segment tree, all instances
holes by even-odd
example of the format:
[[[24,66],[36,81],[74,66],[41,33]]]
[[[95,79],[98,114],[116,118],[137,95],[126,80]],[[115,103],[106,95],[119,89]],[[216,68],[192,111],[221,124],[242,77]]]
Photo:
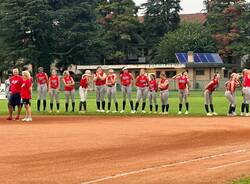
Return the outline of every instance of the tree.
[[[173,63],[176,61],[175,54],[178,52],[185,52],[192,51],[200,53],[205,52],[216,52],[216,45],[212,38],[209,28],[205,27],[199,23],[185,23],[178,29],[172,32],[167,33],[159,44],[157,48],[155,63]]]
[[[157,44],[161,41],[162,37],[168,32],[173,31],[178,28],[180,21],[179,13],[181,9],[180,4],[180,0],[148,0],[147,3],[143,4],[143,8],[145,8],[144,33],[143,31],[143,34],[146,41],[147,48],[152,51],[151,57],[152,55],[153,59],[155,54]]]
[[[232,43],[240,37],[240,32],[237,23],[241,18],[244,11],[245,0],[206,0],[205,3],[207,4],[208,16],[207,14],[208,21],[207,19],[207,24],[211,27],[214,40],[218,43],[217,44],[219,50],[218,51],[220,55],[224,56],[225,59],[231,60],[232,56],[235,55],[233,50],[230,46]]]
[[[133,54],[138,53],[138,47],[144,44],[144,40],[142,38],[139,33],[140,28],[140,24],[138,18],[136,14],[138,9],[135,4],[132,0],[114,0],[110,1],[106,0],[102,0],[98,6],[98,10],[100,14],[100,18],[99,22],[103,25],[103,32],[102,36],[107,43],[104,49],[104,57],[108,63],[116,63],[118,62],[123,63],[127,61],[129,53]]]

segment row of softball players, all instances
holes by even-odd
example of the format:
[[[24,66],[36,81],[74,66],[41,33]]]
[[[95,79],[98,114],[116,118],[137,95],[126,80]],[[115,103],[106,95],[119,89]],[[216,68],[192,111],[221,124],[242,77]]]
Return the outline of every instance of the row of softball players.
[[[27,70],[22,72],[22,76],[19,75],[19,69],[15,68],[12,75],[9,79],[9,94],[7,95],[8,99],[8,104],[9,116],[6,120],[13,120],[13,112],[16,106],[17,108],[17,114],[14,120],[19,121],[20,119],[20,115],[22,107],[24,107],[26,112],[26,114],[22,121],[28,122],[32,121],[31,110],[31,104],[30,99],[31,101],[32,85],[32,77],[31,79],[30,74]]]

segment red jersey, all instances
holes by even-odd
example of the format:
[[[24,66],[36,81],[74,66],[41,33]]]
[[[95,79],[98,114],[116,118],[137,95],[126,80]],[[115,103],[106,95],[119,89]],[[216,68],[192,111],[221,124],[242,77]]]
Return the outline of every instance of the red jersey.
[[[235,92],[237,86],[237,82],[234,80],[230,80],[227,85],[226,87],[227,91],[229,91],[233,93],[234,92]]]
[[[136,86],[139,87],[147,87],[149,82],[149,80],[147,76],[145,75],[139,75],[136,80]]]
[[[59,85],[59,81],[60,81],[59,77],[56,75],[53,76],[53,74],[49,79],[50,88],[54,89],[58,89]]]
[[[161,91],[168,90],[169,89],[169,85],[168,83],[165,87],[160,89]],[[166,79],[161,79],[160,82],[160,84],[166,84],[164,83],[168,80]]]
[[[103,80],[102,80],[98,78],[97,79],[95,82],[96,86],[102,86],[106,84],[106,78]],[[100,76],[103,77],[104,75],[103,71],[101,74],[100,72]],[[97,77],[97,74],[95,74],[95,77]]]
[[[178,79],[178,88],[182,90],[187,88],[187,85],[189,81],[189,78],[185,76],[180,76]]]
[[[23,78],[23,83],[21,87],[21,98],[24,99],[31,99],[31,91],[32,83],[31,79],[28,79],[24,80]]]
[[[23,78],[19,75],[15,76],[12,76],[10,79],[10,88],[11,94],[20,93],[21,91],[21,87],[23,82]]]
[[[46,73],[42,72],[43,73],[37,73],[36,76],[38,84],[40,84],[40,85],[48,83],[48,79]]]
[[[83,77],[82,77],[80,81],[80,85],[81,87],[86,89],[88,86],[88,78],[89,77],[85,76]]]
[[[245,75],[243,81],[243,87],[250,87],[250,77],[247,75]]]
[[[108,76],[107,77],[107,85],[109,86],[113,86],[116,84],[114,83],[113,82],[115,78],[115,75],[110,75]]]
[[[65,83],[68,84],[72,84],[74,80],[73,79],[71,76],[66,76],[63,78]],[[66,90],[64,91],[70,91],[74,90],[74,85],[68,86],[65,85],[64,89]]]
[[[216,91],[215,90],[217,87],[219,83],[218,80],[214,79],[213,79],[206,89],[210,92]]]
[[[132,84],[132,75],[129,73],[122,73],[120,76],[121,81],[121,85],[126,86],[128,86]]]
[[[157,85],[157,81],[156,80],[153,80],[149,81],[149,91],[157,91],[158,87]]]

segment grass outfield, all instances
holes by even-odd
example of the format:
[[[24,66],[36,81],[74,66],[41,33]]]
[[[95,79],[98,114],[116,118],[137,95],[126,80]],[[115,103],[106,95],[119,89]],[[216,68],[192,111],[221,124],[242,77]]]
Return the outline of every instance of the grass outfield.
[[[234,184],[250,184],[250,178],[245,178],[247,179],[242,179],[238,181],[233,183]]]
[[[200,116],[205,115],[204,104],[204,99],[202,91],[192,91],[189,97],[190,108],[190,112],[189,116]],[[215,111],[221,115],[226,115],[228,110],[228,102],[224,95],[224,91],[215,91],[214,94],[214,101]],[[171,91],[169,101],[170,106],[169,115],[174,116],[177,114],[179,101],[178,96],[178,91]],[[76,113],[65,113],[65,101],[63,91],[60,95],[61,98],[60,105],[61,103],[59,115],[76,115],[80,113],[78,111],[80,98],[77,90],[76,93]],[[88,115],[94,115],[101,114],[95,112],[96,108],[95,97],[95,92],[89,92],[88,95],[87,107],[88,111]],[[0,100],[0,114],[3,115],[7,113],[7,100]],[[42,112],[40,113],[36,112],[36,93],[33,94],[32,106],[33,114],[49,114],[48,112]],[[237,113],[240,113],[240,108],[242,101],[241,91],[237,91]],[[122,99],[121,92],[117,92],[117,96],[119,104],[119,110],[121,109]],[[126,110],[126,114],[130,114],[130,107],[127,101]],[[49,99],[47,96],[47,111],[49,110]],[[161,109],[160,105],[159,92],[158,95],[159,110]],[[134,102],[137,94],[133,92],[133,96]],[[147,107],[146,111],[149,112],[149,105],[147,101]],[[114,110],[114,104],[112,103],[111,109]],[[138,113],[140,113],[141,107],[140,105]],[[70,104],[69,110],[71,110],[71,106]],[[149,114],[145,114],[145,116],[147,115]],[[107,102],[106,107],[107,109]],[[55,109],[55,104],[54,107]]]

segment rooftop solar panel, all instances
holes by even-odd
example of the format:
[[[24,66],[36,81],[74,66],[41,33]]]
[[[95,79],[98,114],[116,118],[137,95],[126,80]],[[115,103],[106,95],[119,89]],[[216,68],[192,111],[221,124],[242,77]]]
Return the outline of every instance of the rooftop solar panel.
[[[214,63],[223,64],[222,58],[218,55],[220,54],[214,53],[194,53],[194,63],[201,63],[199,64],[203,63],[206,64],[204,63],[210,64],[208,63],[212,64]],[[179,63],[183,64],[187,64],[188,62],[188,57],[187,53],[176,53],[176,58],[178,59]]]

